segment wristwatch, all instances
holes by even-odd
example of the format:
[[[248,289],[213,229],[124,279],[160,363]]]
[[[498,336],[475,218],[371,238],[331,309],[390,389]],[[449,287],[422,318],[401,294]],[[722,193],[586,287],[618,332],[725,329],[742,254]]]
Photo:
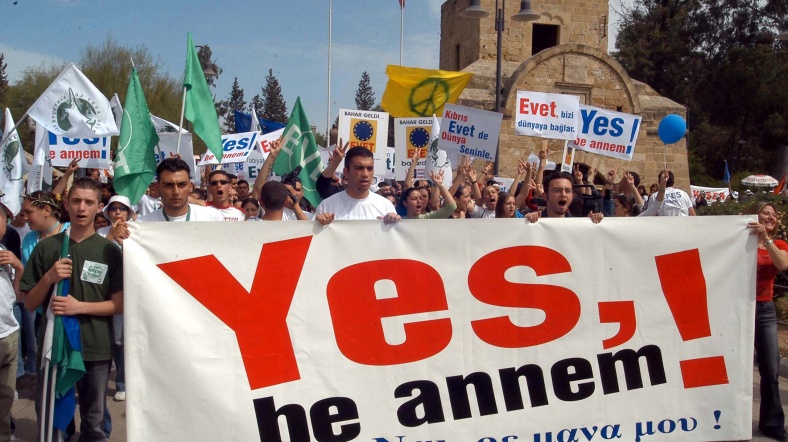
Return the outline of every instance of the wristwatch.
[[[764,247],[768,246],[769,245],[774,243],[774,240],[772,239],[768,239],[770,240],[764,241]]]

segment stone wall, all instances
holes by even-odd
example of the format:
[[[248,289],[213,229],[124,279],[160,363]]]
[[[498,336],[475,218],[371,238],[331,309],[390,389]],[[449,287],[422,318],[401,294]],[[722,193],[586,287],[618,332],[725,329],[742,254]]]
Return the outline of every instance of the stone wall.
[[[606,51],[608,40],[602,27],[603,21],[608,21],[609,5],[608,0],[538,0],[532,2],[532,9],[542,17],[534,22],[517,22],[510,18],[519,12],[520,2],[515,0],[508,0],[506,4],[504,32],[502,38],[502,51],[503,61],[521,62],[532,55],[532,37],[533,23],[555,25],[559,26],[559,44],[576,43],[599,48]],[[483,19],[470,19],[461,17],[459,13],[466,9],[469,4],[468,0],[446,0],[442,6],[440,60],[440,68],[448,70],[463,69],[478,59],[495,60],[497,49],[497,33],[495,29],[495,0],[481,0],[481,7],[491,14]],[[459,45],[459,60],[456,54]]]
[[[574,161],[597,169],[603,175],[612,167],[618,167],[619,174],[626,170],[638,172],[646,186],[654,181],[667,160],[669,170],[673,170],[677,181],[676,186],[689,191],[689,180],[685,139],[666,148],[658,137],[656,128],[660,120],[669,113],[677,113],[686,117],[686,108],[659,95],[645,84],[631,80],[621,66],[605,52],[597,48],[583,45],[562,45],[544,51],[522,63],[509,77],[505,83],[504,98],[504,115],[500,138],[500,175],[512,177],[516,174],[518,159],[537,152],[545,144],[550,148],[550,160],[560,163],[564,142],[559,140],[547,140],[514,134],[516,90],[525,90],[578,95],[583,103],[614,110],[641,115],[643,120],[638,137],[634,156],[631,162],[578,151]],[[467,89],[461,96],[458,104],[479,108],[491,109],[493,104],[493,91],[479,87]],[[494,63],[479,61],[468,67],[481,76],[475,82],[482,84],[489,80],[490,64],[494,75]]]

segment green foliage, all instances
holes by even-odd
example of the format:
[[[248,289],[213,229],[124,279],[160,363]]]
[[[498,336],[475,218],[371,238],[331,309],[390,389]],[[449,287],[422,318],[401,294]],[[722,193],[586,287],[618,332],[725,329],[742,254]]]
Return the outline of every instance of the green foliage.
[[[237,77],[235,77],[232,87],[227,99],[220,102],[219,105],[225,118],[224,131],[226,133],[235,133],[235,120],[234,111],[244,112],[247,108],[247,104],[244,98],[244,94],[243,89],[240,88]]]
[[[746,196],[743,191],[739,191],[740,199],[737,201],[730,198],[726,201],[721,203],[716,203],[697,209],[697,215],[702,216],[737,215],[746,214],[750,206],[754,203],[760,201],[767,201],[773,203],[778,212],[779,220],[777,238],[784,240],[788,240],[788,199],[783,196],[775,195],[771,192],[763,193],[760,191],[751,196]]]
[[[327,146],[325,134],[318,132],[315,133],[315,138],[317,145],[325,148]]]
[[[281,88],[277,78],[273,74],[272,69],[269,69],[268,75],[265,77],[266,83],[262,90],[262,94],[263,108],[260,116],[264,119],[280,123],[286,124],[289,116],[286,103],[282,94]]]
[[[375,104],[375,95],[370,84],[371,80],[367,71],[363,71],[355,96],[356,109],[361,110],[371,110]]]
[[[4,61],[4,54],[0,52],[0,103],[3,102],[4,95],[8,88],[8,78],[6,73],[7,65]]]
[[[110,36],[97,46],[89,46],[82,51],[78,65],[87,78],[108,98],[117,93],[122,103],[124,103],[133,61],[139,74],[150,112],[157,116],[177,123],[180,115],[182,95],[182,86],[179,81],[170,77],[164,70],[158,59],[154,60],[145,45],[138,47],[123,46]],[[9,88],[3,104],[11,108],[13,114],[17,119],[23,115],[63,69],[66,65],[54,65],[50,64],[29,69],[25,71],[21,80]],[[21,130],[20,136],[27,151],[32,152],[32,136],[25,130]]]
[[[690,178],[693,184],[710,185],[723,178],[724,162],[727,158],[731,174],[748,170],[782,176],[783,171],[776,158],[788,144],[788,47],[776,48],[773,40],[775,31],[788,25],[788,2],[781,0],[765,0],[759,3],[748,0],[637,0],[634,6],[624,11],[614,56],[632,77],[650,84],[660,94],[688,106]]]

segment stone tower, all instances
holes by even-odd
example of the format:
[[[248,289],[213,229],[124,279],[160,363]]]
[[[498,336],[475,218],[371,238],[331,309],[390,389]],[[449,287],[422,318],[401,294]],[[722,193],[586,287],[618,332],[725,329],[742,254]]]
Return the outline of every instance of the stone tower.
[[[501,128],[499,162],[500,176],[514,176],[518,159],[540,149],[544,142],[550,146],[550,160],[560,160],[564,142],[515,135],[514,128],[515,113],[514,106],[517,90],[526,90],[577,95],[582,103],[613,110],[641,115],[643,119],[633,159],[629,162],[578,151],[574,163],[595,168],[603,175],[612,167],[638,172],[647,189],[665,165],[676,175],[676,186],[689,192],[689,184],[686,139],[667,147],[660,141],[656,130],[660,120],[667,114],[676,113],[686,118],[686,107],[659,95],[647,85],[632,79],[616,60],[607,54],[609,0],[532,0],[532,9],[541,16],[535,22],[517,22],[510,18],[519,11],[520,1],[508,0],[504,14],[505,25],[502,40],[502,111],[504,115]],[[491,15],[480,20],[461,17],[459,13],[468,7],[469,0],[447,0],[442,4],[440,58],[440,69],[471,72],[475,74],[458,101],[459,105],[494,110],[497,40],[495,25],[495,0],[481,0],[481,6]]]

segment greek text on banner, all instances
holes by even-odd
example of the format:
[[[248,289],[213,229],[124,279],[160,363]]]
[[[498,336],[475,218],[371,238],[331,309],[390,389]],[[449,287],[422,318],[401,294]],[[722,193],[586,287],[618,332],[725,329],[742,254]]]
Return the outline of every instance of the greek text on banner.
[[[746,231],[747,217],[660,217],[647,219],[606,219],[596,226],[587,219],[543,219],[534,225],[522,220],[404,220],[387,228],[379,221],[336,221],[324,229],[311,222],[275,223],[203,223],[193,227],[175,223],[131,224],[132,236],[124,244],[125,322],[128,382],[128,441],[220,440],[232,421],[233,440],[354,441],[527,441],[608,440],[635,441],[742,440],[751,438],[752,370],[757,238]],[[619,246],[631,241],[633,231],[639,232],[637,248]]]

